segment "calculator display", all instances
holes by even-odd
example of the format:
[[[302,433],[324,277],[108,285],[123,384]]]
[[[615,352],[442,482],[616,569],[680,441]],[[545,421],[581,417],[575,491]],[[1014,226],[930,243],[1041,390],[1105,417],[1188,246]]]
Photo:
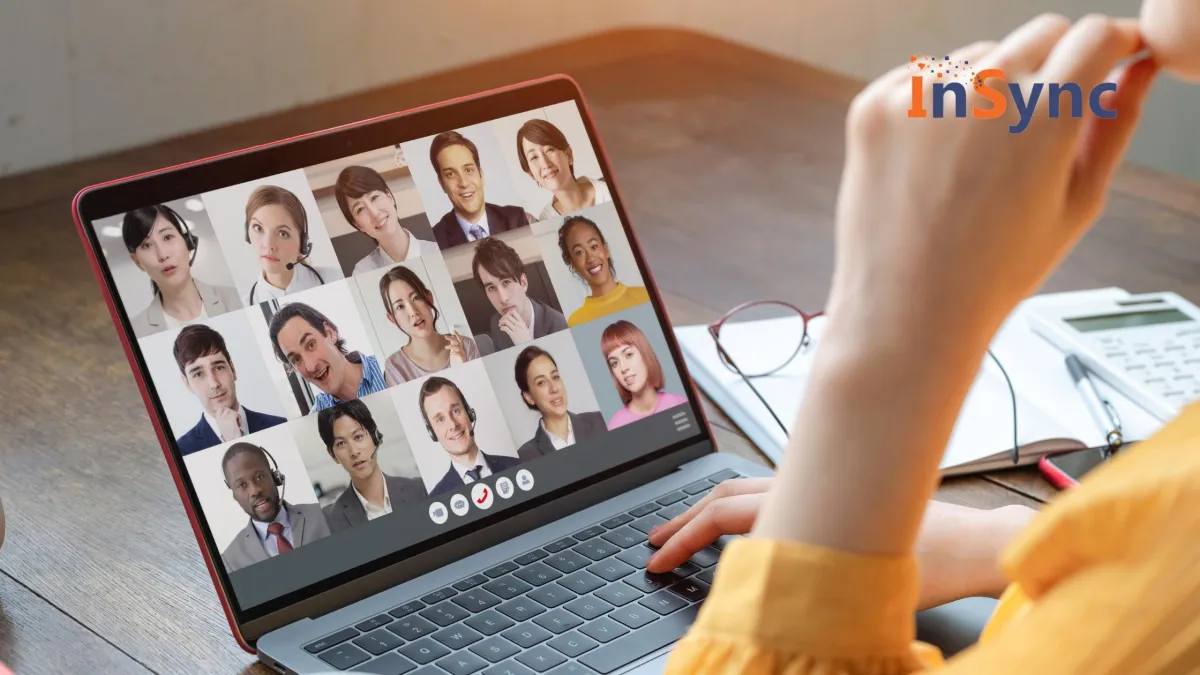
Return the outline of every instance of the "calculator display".
[[[1194,321],[1190,316],[1176,309],[1164,309],[1151,311],[1120,313],[1071,318],[1065,319],[1067,323],[1080,332],[1088,332],[1126,328],[1130,328],[1162,324],[1186,322]]]

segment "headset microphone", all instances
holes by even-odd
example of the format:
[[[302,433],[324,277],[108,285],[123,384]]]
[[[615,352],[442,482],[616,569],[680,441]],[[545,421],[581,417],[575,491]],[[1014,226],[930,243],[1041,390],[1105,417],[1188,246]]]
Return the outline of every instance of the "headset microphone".
[[[290,271],[294,269],[298,265],[302,264],[310,257],[307,255],[302,255],[297,261],[286,264],[286,269]]]

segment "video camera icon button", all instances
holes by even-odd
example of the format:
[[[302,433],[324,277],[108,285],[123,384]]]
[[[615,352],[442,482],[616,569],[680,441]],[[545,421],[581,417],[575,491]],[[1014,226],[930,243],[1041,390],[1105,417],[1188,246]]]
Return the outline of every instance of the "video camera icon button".
[[[445,506],[440,502],[432,502],[429,507],[429,516],[434,523],[440,525],[447,522],[449,514]]]

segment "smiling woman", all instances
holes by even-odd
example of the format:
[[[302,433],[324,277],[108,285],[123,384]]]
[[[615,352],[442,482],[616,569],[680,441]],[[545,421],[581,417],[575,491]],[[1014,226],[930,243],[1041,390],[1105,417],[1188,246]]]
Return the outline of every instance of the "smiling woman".
[[[627,286],[617,280],[612,254],[607,239],[596,222],[582,215],[567,217],[558,231],[558,242],[564,264],[568,265],[576,276],[588,285],[590,293],[581,307],[569,316],[568,325],[572,327],[649,301],[649,296],[644,286]]]
[[[334,186],[334,195],[340,211],[350,225],[376,242],[377,246],[354,265],[353,275],[389,266],[397,262],[409,261],[440,250],[436,243],[415,238],[414,234],[400,224],[398,204],[390,186],[380,173],[369,167],[355,165],[344,168],[339,174]]]

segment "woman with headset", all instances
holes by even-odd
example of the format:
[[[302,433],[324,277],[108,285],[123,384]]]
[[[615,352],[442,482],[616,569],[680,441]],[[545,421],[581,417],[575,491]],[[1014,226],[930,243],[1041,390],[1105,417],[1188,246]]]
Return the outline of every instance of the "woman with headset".
[[[122,225],[122,236],[133,263],[150,278],[153,295],[150,304],[130,320],[136,336],[139,338],[242,308],[235,289],[227,286],[213,286],[194,278],[191,271],[198,249],[199,241],[178,213],[164,203],[134,210],[125,214]]]
[[[312,247],[306,211],[295,194],[284,188],[272,185],[264,185],[257,188],[247,200],[245,211],[245,241],[254,246],[261,268],[261,275],[252,285],[245,298],[248,306],[320,286],[327,282],[343,278],[339,272],[332,268],[310,266],[306,261],[311,254]]]

